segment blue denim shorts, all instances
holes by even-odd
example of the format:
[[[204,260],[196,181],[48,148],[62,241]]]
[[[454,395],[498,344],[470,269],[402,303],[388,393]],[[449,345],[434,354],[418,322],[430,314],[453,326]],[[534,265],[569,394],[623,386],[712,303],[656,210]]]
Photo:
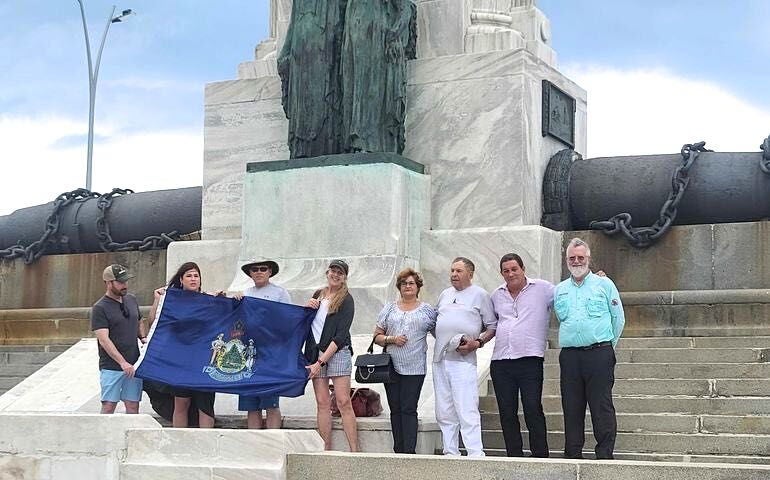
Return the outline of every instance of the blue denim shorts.
[[[141,400],[143,384],[142,380],[136,377],[128,378],[122,371],[106,370],[100,370],[101,401],[106,402],[118,403],[120,401],[132,401],[137,402]]]
[[[249,396],[239,396],[238,403],[238,411],[258,411],[275,408],[279,408],[279,396],[263,396],[259,397]]]

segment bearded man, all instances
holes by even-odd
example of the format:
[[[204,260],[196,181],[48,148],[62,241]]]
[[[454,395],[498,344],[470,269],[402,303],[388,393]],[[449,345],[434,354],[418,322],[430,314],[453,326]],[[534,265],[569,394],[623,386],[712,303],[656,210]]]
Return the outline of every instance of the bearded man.
[[[584,423],[587,403],[590,409],[594,435],[596,440],[595,454],[597,459],[612,459],[617,429],[616,417],[612,397],[612,388],[614,384],[615,349],[625,323],[623,308],[617,288],[609,278],[596,275],[590,271],[591,250],[582,239],[573,238],[566,249],[567,265],[571,276],[556,287],[554,294],[554,309],[559,322],[560,368],[560,385],[564,417],[565,447],[564,458],[581,458],[584,441]]]

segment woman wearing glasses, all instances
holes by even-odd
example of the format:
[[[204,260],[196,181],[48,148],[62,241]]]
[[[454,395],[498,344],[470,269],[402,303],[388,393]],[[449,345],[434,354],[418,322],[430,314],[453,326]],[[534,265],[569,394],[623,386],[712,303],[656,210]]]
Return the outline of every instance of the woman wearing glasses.
[[[386,348],[392,359],[396,373],[396,380],[392,383],[385,384],[387,398],[391,413],[391,422],[394,453],[415,454],[418,424],[417,407],[426,372],[427,333],[435,328],[437,314],[433,307],[417,298],[423,283],[421,275],[409,267],[397,274],[395,286],[400,295],[399,300],[386,305],[379,314],[374,334],[374,342]]]
[[[357,423],[351,403],[350,392],[352,365],[352,351],[350,331],[354,314],[354,301],[348,290],[346,281],[349,270],[348,264],[343,260],[336,259],[331,261],[326,271],[327,285],[316,291],[305,306],[318,310],[305,346],[305,355],[308,361],[309,376],[312,380],[317,404],[317,421],[319,433],[324,441],[325,449],[330,450],[332,446],[332,425],[330,403],[329,378],[334,386],[336,402],[342,417],[343,428],[351,452],[358,452]]]
[[[197,422],[200,428],[214,428],[214,407],[215,393],[198,391],[156,384],[155,389],[163,393],[174,395],[174,404],[172,422],[173,427],[184,428],[195,422],[189,419],[190,408],[193,404],[198,411]],[[166,288],[173,288],[201,292],[201,276],[200,269],[196,263],[188,262],[181,265],[169,282],[168,287],[158,288],[154,293],[154,302],[150,311],[150,318],[153,323],[156,318],[156,313],[161,297],[165,294]]]

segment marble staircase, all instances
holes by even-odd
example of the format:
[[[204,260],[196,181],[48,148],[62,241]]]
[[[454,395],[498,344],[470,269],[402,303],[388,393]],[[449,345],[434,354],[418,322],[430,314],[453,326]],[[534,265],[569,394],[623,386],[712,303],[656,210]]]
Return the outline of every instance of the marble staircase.
[[[66,344],[60,345],[0,345],[0,395],[2,395],[70,347],[72,345]]]
[[[613,394],[618,420],[616,459],[697,462],[757,463],[770,464],[770,368],[767,348],[770,344],[770,336],[713,336],[709,337],[650,337],[622,338],[617,349],[616,383]],[[549,444],[553,457],[561,456],[563,445],[563,420],[559,387],[558,349],[550,347],[546,354],[543,405],[549,431]],[[493,387],[490,380],[487,395],[480,399],[484,447],[489,456],[506,455]],[[589,414],[586,421],[585,458],[592,458],[594,445]],[[526,450],[528,444],[527,431],[522,434]],[[520,409],[521,428],[526,428]]]

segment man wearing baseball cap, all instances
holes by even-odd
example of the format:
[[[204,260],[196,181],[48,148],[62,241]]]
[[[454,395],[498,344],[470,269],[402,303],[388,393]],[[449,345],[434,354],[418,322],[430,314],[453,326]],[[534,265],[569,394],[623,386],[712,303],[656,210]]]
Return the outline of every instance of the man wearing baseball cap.
[[[124,402],[126,413],[138,413],[139,405],[142,393],[142,380],[134,377],[134,364],[139,358],[138,339],[144,343],[146,339],[141,320],[141,315],[136,297],[132,294],[127,293],[127,281],[134,277],[123,265],[113,264],[104,269],[102,277],[106,287],[105,295],[91,307],[91,327],[98,340],[102,408],[100,413],[109,414],[114,412],[119,400]]]
[[[279,270],[278,264],[274,261],[266,259],[260,259],[247,262],[241,266],[241,270],[253,280],[254,284],[239,295],[235,295],[236,299],[245,296],[285,303],[291,303],[291,297],[286,289],[270,282],[270,278],[277,274]],[[266,428],[273,429],[281,428],[281,414],[279,406],[279,396],[263,396],[259,397],[249,396],[239,396],[239,411],[247,411],[247,428],[261,429],[263,427],[262,410],[266,410],[267,416],[265,424]]]

